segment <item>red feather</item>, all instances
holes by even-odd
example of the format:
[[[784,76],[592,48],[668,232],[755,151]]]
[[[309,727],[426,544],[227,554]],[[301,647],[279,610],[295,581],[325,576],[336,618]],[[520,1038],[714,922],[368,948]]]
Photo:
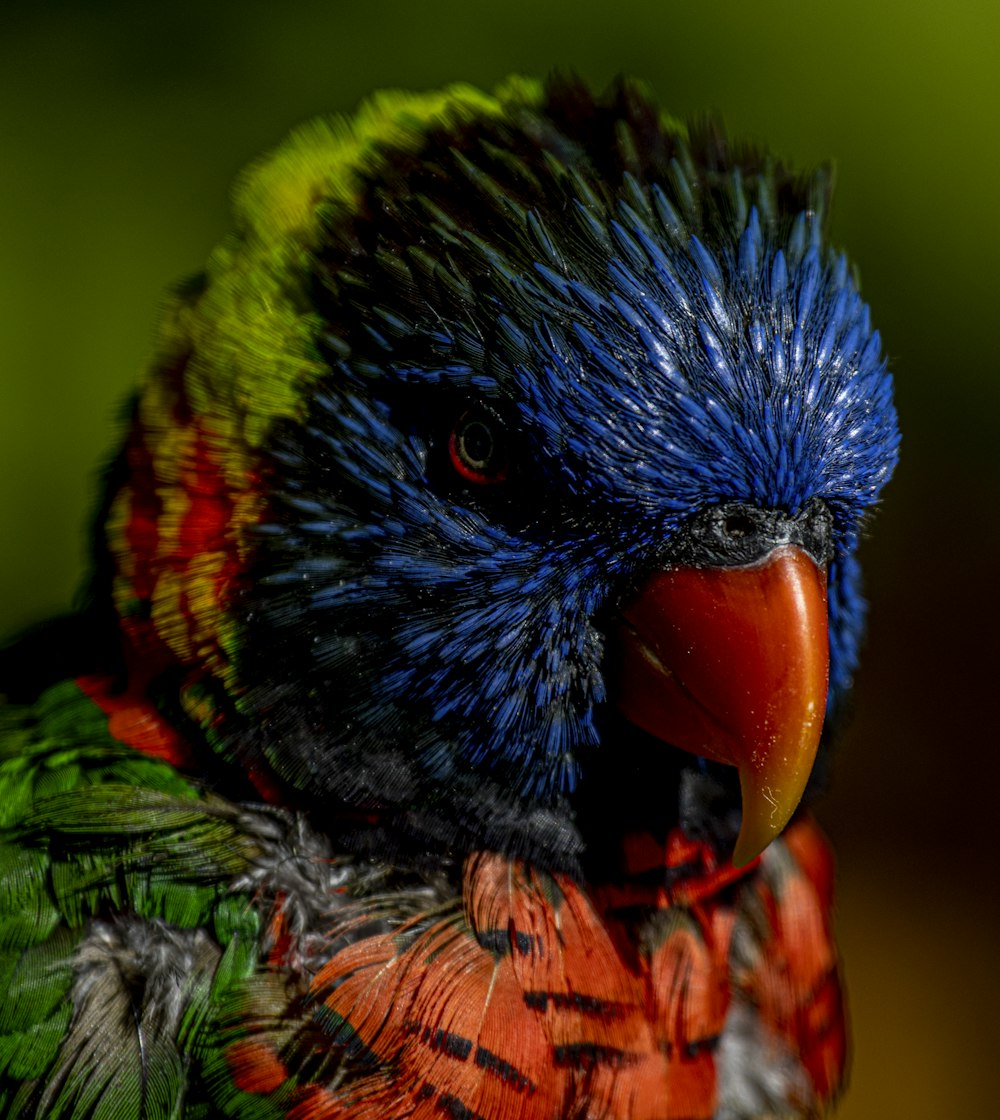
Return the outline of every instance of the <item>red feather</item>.
[[[753,1011],[776,1052],[798,1054],[812,1085],[799,1106],[819,1109],[834,1096],[843,1074],[846,1043],[836,956],[831,935],[832,863],[824,840],[813,822],[802,818],[752,866],[738,869],[717,862],[710,849],[674,833],[658,850],[649,838],[632,838],[628,860],[632,881],[591,891],[569,876],[547,873],[487,851],[468,856],[463,871],[464,899],[447,912],[421,916],[389,932],[360,937],[333,955],[312,981],[313,1012],[308,1028],[282,1056],[250,1039],[235,1045],[229,1056],[239,1088],[268,1094],[293,1077],[293,1120],[441,1120],[513,1120],[537,1117],[599,1117],[605,1120],[707,1120],[717,1111],[719,1046],[735,999]],[[308,1081],[309,1046],[343,1052],[353,1075],[334,1081]],[[662,885],[649,888],[650,870],[659,865]]]

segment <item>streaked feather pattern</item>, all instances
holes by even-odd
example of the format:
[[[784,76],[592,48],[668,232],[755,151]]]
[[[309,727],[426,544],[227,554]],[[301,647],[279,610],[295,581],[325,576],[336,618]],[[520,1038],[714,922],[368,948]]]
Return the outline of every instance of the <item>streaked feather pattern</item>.
[[[229,1052],[236,1082],[243,1087],[285,1092],[290,1082],[298,1083],[292,1115],[311,1118],[450,1115],[493,1119],[519,1116],[712,1117],[718,1103],[717,1064],[731,1062],[733,1079],[743,1081],[738,1099],[759,1101],[761,1110],[792,1106],[808,1112],[842,1066],[845,1044],[836,957],[823,901],[792,853],[828,862],[824,841],[813,824],[802,820],[766,857],[759,876],[726,874],[730,888],[721,899],[715,883],[682,875],[651,904],[649,891],[616,888],[613,908],[603,913],[570,877],[544,874],[489,852],[469,856],[463,873],[464,897],[399,922],[383,933],[361,937],[333,956],[311,979],[308,1017],[293,1038],[268,1041],[267,1032],[241,1040]],[[303,1085],[303,1073],[317,1069],[317,1052],[346,1054],[352,1073],[338,1063]],[[683,851],[688,868],[707,853],[674,836],[673,857]],[[747,1024],[752,1024],[756,1050],[751,1056],[743,1052]],[[371,919],[363,902],[347,927]],[[774,960],[782,961],[780,984],[771,975]],[[757,1114],[733,1103],[732,1116]],[[660,872],[672,869],[664,852]]]

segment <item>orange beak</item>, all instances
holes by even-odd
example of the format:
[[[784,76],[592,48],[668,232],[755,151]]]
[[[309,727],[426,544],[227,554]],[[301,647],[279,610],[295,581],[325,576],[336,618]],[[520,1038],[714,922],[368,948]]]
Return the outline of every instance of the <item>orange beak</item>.
[[[655,737],[697,755],[738,767],[744,811],[733,857],[736,867],[750,863],[781,832],[797,807],[810,776],[824,720],[829,666],[826,573],[800,547],[782,544],[758,564],[735,568],[677,567],[653,573],[624,611],[619,633],[622,650],[618,703],[625,717]]]

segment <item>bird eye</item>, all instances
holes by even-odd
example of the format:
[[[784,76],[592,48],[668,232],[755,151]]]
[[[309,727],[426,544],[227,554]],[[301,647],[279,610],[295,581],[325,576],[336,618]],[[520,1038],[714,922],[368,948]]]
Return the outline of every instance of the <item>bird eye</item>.
[[[508,456],[502,425],[498,418],[481,406],[467,410],[457,421],[449,436],[448,449],[452,465],[465,481],[478,485],[489,485],[501,482],[508,476]]]

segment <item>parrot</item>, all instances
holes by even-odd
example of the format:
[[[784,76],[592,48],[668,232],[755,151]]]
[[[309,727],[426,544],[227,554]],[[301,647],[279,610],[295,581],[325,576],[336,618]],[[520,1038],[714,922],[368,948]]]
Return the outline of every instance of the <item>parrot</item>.
[[[675,120],[642,82],[622,78],[600,94],[572,74],[510,78],[488,93],[463,83],[426,93],[379,92],[353,114],[309,122],[241,175],[233,192],[233,228],[198,274],[172,288],[93,518],[91,572],[77,610],[22,635],[0,660],[0,1117],[28,1120],[404,1120],[731,1120],[828,1115],[844,1086],[851,1048],[834,924],[834,856],[809,807],[827,782],[831,741],[850,693],[867,615],[857,549],[899,453],[889,364],[850,260],[829,243],[832,168],[798,172],[755,143],[732,140],[716,117]]]

